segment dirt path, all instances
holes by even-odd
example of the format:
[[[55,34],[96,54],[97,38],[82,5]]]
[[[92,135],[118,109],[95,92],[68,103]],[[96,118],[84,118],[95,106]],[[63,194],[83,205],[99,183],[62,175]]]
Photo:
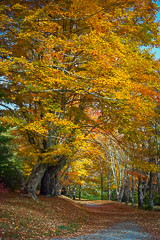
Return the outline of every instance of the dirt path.
[[[91,239],[112,240],[129,239],[127,240],[145,239],[160,240],[160,212],[154,212],[135,209],[129,206],[127,206],[121,203],[110,201],[74,201],[64,196],[47,198],[43,196],[39,196],[40,201],[38,203],[27,197],[19,198],[19,194],[15,192],[5,194],[0,194],[0,239],[5,240],[11,240],[15,239],[20,240],[37,240],[66,239]]]
[[[156,238],[148,233],[144,232],[145,231],[136,224],[131,222],[123,222],[119,224],[115,224],[114,226],[104,230],[98,231],[97,233],[86,235],[80,237],[74,238],[63,238],[63,240],[85,240],[155,240]],[[58,240],[57,238],[56,240]]]
[[[90,240],[92,239],[95,240],[160,240],[160,231],[155,223],[155,222],[158,217],[158,213],[154,213],[146,211],[135,209],[129,206],[124,205],[124,204],[111,201],[77,201],[77,203],[83,206],[87,211],[89,215],[88,222],[82,227],[82,231],[77,233],[77,237],[70,236],[67,238],[60,238],[62,239]],[[54,238],[58,240],[59,238]],[[156,229],[156,232],[153,230]]]

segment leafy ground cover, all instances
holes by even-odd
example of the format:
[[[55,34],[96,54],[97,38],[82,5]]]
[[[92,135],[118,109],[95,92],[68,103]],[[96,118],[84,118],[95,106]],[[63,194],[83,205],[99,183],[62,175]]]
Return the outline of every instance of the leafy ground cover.
[[[84,223],[87,218],[87,211],[81,207],[77,207],[71,202],[66,200],[61,197],[50,198],[42,197],[39,198],[40,202],[36,202],[31,199],[27,197],[20,198],[17,193],[10,193],[1,195],[0,200],[0,237],[1,240],[25,239],[29,240],[34,239],[39,239],[50,238],[54,236],[73,233]]]
[[[40,202],[36,202],[27,197],[19,198],[18,193],[6,193],[0,195],[0,240],[11,240],[16,239],[21,240],[44,239],[63,238],[64,236],[73,237],[84,235],[84,233],[91,233],[101,229],[105,229],[113,224],[125,221],[132,221],[137,223],[147,231],[154,235],[158,240],[160,235],[160,212],[151,212],[142,210],[134,209],[121,203],[109,201],[73,201],[63,197],[48,198],[41,196],[39,198]]]

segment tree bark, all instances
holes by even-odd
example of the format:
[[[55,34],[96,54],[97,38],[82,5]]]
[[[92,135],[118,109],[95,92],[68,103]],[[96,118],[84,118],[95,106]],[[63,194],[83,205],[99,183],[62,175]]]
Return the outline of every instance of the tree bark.
[[[81,192],[82,188],[80,184],[79,186],[79,200],[81,200]]]
[[[51,166],[49,167],[48,167],[43,176],[42,181],[41,179],[41,184],[40,195],[51,196],[56,196],[57,194],[56,188],[57,182],[57,175],[56,168],[55,166]]]
[[[125,196],[125,204],[128,205],[129,201],[130,185],[129,176],[130,175],[127,175],[125,183],[125,192],[124,190]]]
[[[125,181],[124,179],[122,186],[118,186],[118,187],[116,191],[117,197],[117,201],[121,202],[124,195],[124,187]]]
[[[40,193],[41,195],[50,196],[59,196],[60,193],[59,188],[60,184],[58,178],[58,172],[63,168],[66,163],[67,160],[65,156],[60,156],[56,165],[54,166],[48,166],[42,178],[41,183]]]
[[[131,199],[132,207],[134,207],[135,201],[135,187],[134,180],[134,176],[132,176],[132,186],[131,195]]]
[[[154,209],[154,205],[153,192],[153,179],[154,175],[153,172],[150,172],[149,188],[149,206],[153,212]]]
[[[22,196],[24,194],[28,194],[30,196],[35,200],[37,199],[36,190],[39,183],[46,169],[46,166],[40,163],[37,163],[37,164],[34,168],[29,178],[25,184],[23,184],[23,185],[20,192],[20,196]]]
[[[145,198],[145,194],[147,187],[147,182],[143,183],[141,177],[139,177],[138,186],[138,208],[143,208],[144,198]]]
[[[77,199],[76,198],[76,187],[77,186],[73,185],[73,200]]]
[[[101,174],[101,200],[103,200],[103,189],[104,191],[103,182],[103,174]]]
[[[142,208],[143,206],[144,195],[143,192],[143,187],[141,177],[137,180],[139,180],[138,183],[138,208]]]
[[[160,171],[157,175],[157,180],[158,188],[158,192],[159,204],[160,206]]]
[[[72,196],[71,191],[71,187],[69,185],[67,188],[67,195],[70,199]]]
[[[107,188],[108,196],[108,200],[111,200],[111,183],[110,174],[109,167],[107,167]]]

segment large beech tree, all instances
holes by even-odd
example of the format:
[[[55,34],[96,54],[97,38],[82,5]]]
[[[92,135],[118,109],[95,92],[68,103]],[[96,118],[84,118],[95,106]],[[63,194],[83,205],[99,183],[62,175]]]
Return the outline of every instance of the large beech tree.
[[[142,50],[142,46],[158,47],[159,39],[158,23],[155,22],[156,14],[158,9],[156,1],[149,0],[135,1],[112,0],[108,1],[97,0],[47,1],[23,1],[13,0],[11,1],[1,1],[0,14],[1,33],[0,38],[1,48],[0,55],[1,89],[3,93],[1,97],[1,104],[6,110],[1,120],[5,123],[15,127],[16,131],[30,144],[36,156],[29,178],[23,187],[32,197],[36,198],[35,191],[39,181],[48,174],[43,174],[51,167],[52,176],[46,178],[45,184],[65,165],[73,151],[79,146],[82,138],[82,133],[86,134],[97,126],[112,131],[116,128],[122,133],[129,137],[135,129],[142,127],[142,123],[147,124],[157,117],[154,109],[158,103],[159,81],[159,62],[155,60],[148,50]],[[93,112],[98,112],[98,119],[91,118],[88,109]]]

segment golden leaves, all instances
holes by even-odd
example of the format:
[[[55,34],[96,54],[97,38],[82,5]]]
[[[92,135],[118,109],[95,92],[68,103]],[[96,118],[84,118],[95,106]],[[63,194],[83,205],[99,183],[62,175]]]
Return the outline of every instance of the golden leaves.
[[[50,137],[52,144],[58,146],[54,150],[55,154],[61,154],[67,151],[69,156],[71,149],[80,148],[85,139],[82,131],[86,132],[101,121],[100,127],[112,132],[117,129],[134,141],[137,141],[136,135],[143,135],[142,131],[137,130],[143,126],[147,128],[152,119],[157,116],[154,110],[158,103],[159,91],[159,78],[158,73],[159,65],[150,54],[140,49],[143,44],[150,45],[158,33],[158,26],[154,22],[156,7],[145,1],[137,1],[133,3],[126,1],[120,5],[114,1],[106,2],[107,7],[103,9],[100,1],[81,0],[74,0],[69,4],[64,1],[60,1],[56,4],[48,3],[36,5],[32,8],[28,5],[18,3],[10,7],[1,5],[1,25],[3,29],[0,69],[3,76],[7,78],[9,84],[4,88],[8,96],[6,103],[16,103],[15,113],[18,117],[4,119],[9,124],[16,126],[25,134],[27,132],[31,133],[39,140],[41,149],[43,137],[47,142]],[[85,117],[83,112],[89,112],[97,113],[96,121],[92,121],[92,116]],[[104,155],[97,149],[94,156],[99,156],[103,159]],[[50,153],[49,149],[45,149],[45,154]],[[73,110],[76,104],[77,112]],[[83,109],[77,114],[79,108]],[[148,22],[149,16],[151,21]]]

